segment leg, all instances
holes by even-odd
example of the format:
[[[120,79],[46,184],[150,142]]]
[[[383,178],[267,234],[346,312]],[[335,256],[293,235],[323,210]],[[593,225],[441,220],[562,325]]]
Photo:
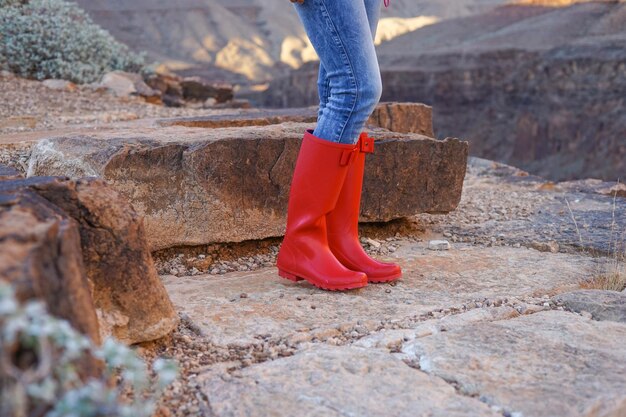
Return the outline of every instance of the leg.
[[[320,58],[322,68],[321,73],[325,71],[330,89],[327,104],[320,109],[320,115],[314,135],[334,142],[347,143],[355,143],[365,122],[380,99],[382,87],[377,59],[372,36],[371,26],[364,0],[307,0],[304,4],[295,6],[310,39]],[[367,4],[371,4],[373,0],[369,0]]]
[[[318,89],[320,105],[319,104],[318,119],[323,113],[323,111],[327,104],[330,96],[330,90],[329,79],[323,65],[320,63],[318,79]],[[381,5],[381,0],[365,0],[365,6],[371,33],[373,41],[375,38],[380,17]]]

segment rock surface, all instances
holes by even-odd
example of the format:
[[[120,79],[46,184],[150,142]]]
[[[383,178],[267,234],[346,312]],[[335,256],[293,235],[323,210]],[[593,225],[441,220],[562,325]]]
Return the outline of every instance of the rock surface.
[[[542,417],[563,416],[606,416],[617,417],[626,414],[626,364],[623,359],[626,355],[626,324],[592,321],[566,312],[548,311],[504,321],[475,324],[411,341],[402,348],[406,360],[412,361],[420,370],[441,378],[458,387],[460,394],[479,397],[483,402],[500,407],[509,415],[518,415]]]
[[[479,400],[457,394],[453,388],[440,379],[412,369],[401,361],[385,353],[352,347],[317,347],[299,353],[291,357],[268,362],[232,373],[229,377],[200,375],[200,381],[206,380],[202,389],[211,401],[211,416],[248,416],[261,414],[271,416],[420,416],[444,417],[453,416],[500,416]]]
[[[443,235],[448,234],[453,242],[470,242],[498,246],[503,245],[532,247],[547,252],[578,252],[607,256],[614,259],[622,259],[620,248],[624,247],[623,236],[620,231],[626,230],[626,199],[605,194],[599,191],[612,188],[616,183],[594,183],[593,187],[585,187],[586,181],[578,182],[554,183],[509,166],[476,158],[470,158],[463,196],[457,210],[445,216],[418,215],[414,219],[420,226]],[[606,260],[596,273],[611,272],[613,262]]]
[[[584,311],[590,313],[593,319],[603,321],[605,320],[626,323],[626,294],[615,291],[593,290],[582,290],[578,291],[560,294],[554,298],[555,302],[561,304],[570,310],[580,313]]]
[[[177,309],[190,317],[204,333],[219,345],[251,343],[264,335],[287,340],[311,341],[318,334],[328,337],[338,336],[346,329],[358,328],[363,335],[379,328],[388,322],[398,322],[434,311],[453,308],[459,311],[481,305],[516,298],[515,305],[525,312],[523,298],[553,294],[562,290],[575,289],[593,267],[591,260],[579,255],[547,254],[528,249],[459,247],[445,252],[431,252],[423,242],[405,242],[394,252],[393,257],[403,268],[403,278],[395,286],[371,285],[362,290],[338,294],[319,291],[307,284],[294,284],[277,276],[276,268],[267,268],[252,272],[240,272],[224,275],[217,279],[207,276],[182,277],[164,276],[164,283]]]
[[[163,276],[166,286],[183,317],[183,325],[174,335],[175,345],[166,352],[180,359],[184,379],[165,395],[167,407],[176,417],[196,412],[208,415],[291,415],[296,402],[303,403],[310,415],[327,415],[347,409],[360,416],[362,402],[374,411],[386,404],[383,414],[418,415],[436,399],[434,414],[452,415],[460,410],[452,405],[461,397],[471,402],[461,415],[478,415],[485,412],[503,416],[622,417],[626,405],[624,369],[626,323],[591,320],[592,312],[577,313],[558,301],[559,297],[596,283],[592,278],[607,265],[615,265],[616,258],[607,251],[611,221],[618,231],[626,227],[621,213],[623,200],[602,194],[608,183],[586,188],[571,184],[553,184],[509,166],[471,158],[459,209],[446,215],[416,215],[414,228],[388,229],[385,236],[365,227],[361,236],[364,247],[373,256],[401,263],[405,276],[395,284],[369,286],[362,290],[338,294],[322,292],[304,283],[296,284],[279,278],[274,268],[263,268],[275,252],[237,259],[228,265],[254,270],[221,273],[217,275]],[[370,387],[376,374],[386,383],[377,388],[398,387],[383,398],[373,389],[361,396],[362,388]],[[404,391],[424,400],[406,413],[398,401]],[[449,251],[429,251],[428,241],[445,239],[453,243]],[[569,201],[585,240],[578,243],[565,200]],[[552,242],[559,252],[535,250],[532,242]],[[447,398],[449,390],[435,381],[445,381],[456,395]],[[215,269],[226,267],[217,256]],[[392,370],[394,377],[387,380],[386,367]],[[586,234],[588,228],[599,228],[597,233]],[[335,392],[351,393],[339,399]],[[191,261],[181,253],[179,262]],[[412,393],[417,383],[421,393]],[[423,380],[425,373],[436,379]],[[372,397],[380,403],[369,404]]]
[[[0,194],[12,208],[8,214],[17,210],[15,219],[19,219],[21,205],[13,205],[14,195],[26,195],[41,202],[40,205],[60,218],[57,222],[45,223],[46,217],[41,220],[39,233],[32,212],[37,213],[33,203],[25,204],[26,210],[32,213],[21,221],[0,230],[8,235],[7,247],[18,251],[19,257],[13,257],[8,271],[20,271],[24,279],[44,283],[38,293],[54,304],[51,308],[53,313],[58,309],[70,309],[76,321],[87,320],[90,333],[93,329],[93,305],[97,311],[100,334],[104,337],[111,335],[128,344],[157,339],[167,334],[176,326],[177,316],[154,267],[147,243],[141,219],[121,196],[101,180],[93,179],[70,180],[51,177],[35,177],[0,182]],[[20,230],[32,243],[22,249],[15,242],[15,233]],[[79,283],[89,281],[90,293],[79,292]],[[42,264],[30,271],[28,267],[31,258]],[[47,287],[55,285],[67,290],[56,290]],[[47,263],[60,264],[60,268],[53,268]],[[29,237],[29,227],[33,227],[33,236]],[[30,245],[34,254],[28,254]]]
[[[47,138],[37,143],[32,150],[28,175],[98,176],[105,179],[130,200],[139,214],[145,216],[146,231],[152,250],[176,246],[239,241],[281,236],[284,230],[289,187],[302,133],[313,126],[307,124],[285,123],[279,125],[214,129],[187,128],[179,126],[121,130],[110,132]],[[362,201],[361,220],[372,222],[386,221],[411,216],[421,212],[449,212],[455,208],[460,198],[467,157],[467,143],[454,139],[439,141],[416,134],[402,134],[376,129],[372,134],[378,139],[375,152],[368,157]]]

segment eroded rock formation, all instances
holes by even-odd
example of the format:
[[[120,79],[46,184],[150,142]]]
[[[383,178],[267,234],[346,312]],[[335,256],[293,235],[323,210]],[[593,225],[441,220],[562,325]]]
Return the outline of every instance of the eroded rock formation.
[[[65,178],[49,177],[35,177],[27,179],[0,180],[0,278],[14,283],[21,299],[42,298],[52,313],[68,320],[79,330],[97,341],[109,335],[129,344],[156,339],[169,333],[177,324],[177,316],[153,265],[141,219],[123,197],[101,180],[92,178],[72,181]]]

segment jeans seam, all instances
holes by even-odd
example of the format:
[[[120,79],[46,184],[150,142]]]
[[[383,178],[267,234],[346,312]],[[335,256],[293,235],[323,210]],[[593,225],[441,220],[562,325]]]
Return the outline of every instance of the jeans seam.
[[[333,37],[342,51],[344,57],[350,70],[351,80],[354,84],[356,92],[356,96],[353,104],[349,114],[344,122],[339,135],[339,142],[341,142],[342,138],[351,116],[355,111],[358,102],[360,98],[360,90],[357,82],[356,77],[352,63],[348,55],[344,44],[335,25],[330,16],[330,14],[325,4],[325,0],[320,0],[320,3],[323,8],[324,15],[326,19],[330,24],[332,28],[333,32]]]

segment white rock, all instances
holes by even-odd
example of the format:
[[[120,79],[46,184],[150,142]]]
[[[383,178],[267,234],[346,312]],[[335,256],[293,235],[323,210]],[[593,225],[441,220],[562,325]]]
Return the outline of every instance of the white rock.
[[[365,243],[366,243],[375,248],[379,248],[381,247],[381,243],[375,240],[368,238],[366,238],[364,239]]]
[[[438,251],[442,251],[449,250],[451,247],[449,241],[445,240],[430,240],[428,244],[428,249],[431,250]]]
[[[54,90],[58,90],[75,91],[77,88],[75,84],[69,81],[61,79],[47,79],[41,83],[46,87]]]

